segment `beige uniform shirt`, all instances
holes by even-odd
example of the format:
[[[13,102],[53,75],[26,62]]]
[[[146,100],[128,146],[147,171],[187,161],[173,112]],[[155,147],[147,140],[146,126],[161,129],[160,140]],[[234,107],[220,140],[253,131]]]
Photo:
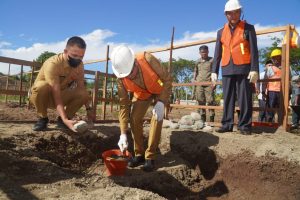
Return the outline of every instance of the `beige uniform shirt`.
[[[56,83],[60,84],[61,90],[63,90],[70,86],[74,81],[78,88],[79,87],[84,87],[84,70],[83,63],[81,63],[78,67],[74,68],[70,66],[69,67],[68,61],[64,59],[63,54],[64,53],[59,53],[61,54],[55,55],[46,60],[41,68],[35,81],[36,84],[39,81],[46,81],[49,85],[53,86]],[[72,71],[75,71],[80,75],[76,77],[78,78],[71,78],[71,73]]]
[[[211,57],[209,57],[205,60],[201,58],[197,61],[195,66],[194,73],[195,73],[194,77],[195,77],[194,79],[199,82],[210,81],[211,81],[211,74],[212,70],[213,58]]]
[[[145,58],[154,71],[155,71],[160,78],[163,83],[163,88],[162,92],[158,95],[153,95],[148,99],[152,99],[159,100],[166,104],[168,102],[172,89],[172,79],[170,73],[168,73],[167,68],[162,67],[162,66],[157,58],[156,58],[151,54],[146,52],[145,54]],[[121,80],[122,79],[118,79],[117,81],[118,85],[118,93],[120,100],[120,109],[119,114],[120,128],[122,132],[124,132],[128,130],[129,114],[130,110],[129,109],[131,102],[138,100],[134,98],[133,99],[132,101],[129,98],[127,90],[125,89]],[[142,71],[141,73],[140,69],[137,75],[132,81],[139,86],[144,89],[146,89],[142,76]]]

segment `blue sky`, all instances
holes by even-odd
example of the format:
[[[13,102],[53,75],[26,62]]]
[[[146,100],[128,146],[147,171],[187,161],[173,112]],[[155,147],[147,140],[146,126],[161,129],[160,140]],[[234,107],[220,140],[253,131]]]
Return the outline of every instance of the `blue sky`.
[[[0,0],[0,56],[5,56],[28,60],[32,60],[46,50],[58,53],[62,51],[66,41],[70,36],[79,35],[87,41],[88,47],[85,60],[105,58],[106,47],[107,43],[113,47],[121,43],[125,43],[129,45],[136,51],[168,46],[172,27],[175,26],[175,42],[178,44],[191,41],[215,37],[217,30],[223,26],[226,21],[223,10],[226,0],[212,0],[208,1],[192,0],[183,1],[157,0],[148,1],[140,0],[113,0],[105,1],[87,0],[83,1],[59,0],[48,1],[34,0],[21,1],[13,0]],[[299,14],[300,0],[241,0],[244,9],[244,18],[258,29],[262,29],[290,24],[300,27],[300,19]],[[178,50],[174,52],[174,57],[180,57],[190,59],[198,59],[197,47]],[[266,37],[259,38],[259,47],[265,47],[271,40]],[[157,54],[163,60],[167,58],[167,53]],[[214,44],[210,44],[210,55],[213,56]],[[1,64],[0,71],[7,71]],[[94,65],[85,67],[95,69]]]

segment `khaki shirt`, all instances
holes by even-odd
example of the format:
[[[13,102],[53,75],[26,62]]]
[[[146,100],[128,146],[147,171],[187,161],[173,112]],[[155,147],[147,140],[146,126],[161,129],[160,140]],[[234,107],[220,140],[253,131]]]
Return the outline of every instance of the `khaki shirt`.
[[[51,57],[45,61],[40,70],[35,81],[36,84],[39,81],[46,81],[49,85],[53,86],[55,84],[60,84],[61,90],[63,90],[68,87],[69,87],[72,82],[74,81],[76,82],[78,87],[84,87],[84,70],[83,63],[82,63],[76,68],[69,66],[68,61],[64,59],[63,53],[59,54]],[[70,77],[72,71],[76,71],[79,75],[77,78],[73,79]],[[34,87],[35,83],[33,86]]]
[[[163,83],[163,88],[162,92],[158,95],[152,95],[149,99],[153,98],[155,100],[159,100],[163,102],[165,105],[168,101],[172,90],[172,79],[170,74],[167,70],[167,68],[162,67],[162,66],[157,58],[156,58],[151,54],[146,52],[145,54],[145,58],[154,71],[155,71],[160,78]],[[128,127],[129,117],[129,112],[130,112],[129,108],[132,102],[138,100],[134,98],[131,101],[130,99],[127,91],[123,85],[121,79],[117,79],[118,89],[118,93],[120,100],[120,106],[119,117],[121,133],[127,131]],[[141,71],[139,70],[138,74],[137,75],[132,81],[140,87],[144,89],[146,89]]]
[[[208,57],[206,60],[200,59],[196,62],[195,68],[194,71],[195,75],[195,79],[197,82],[210,81],[211,81],[211,75],[212,69],[213,59],[212,57]]]

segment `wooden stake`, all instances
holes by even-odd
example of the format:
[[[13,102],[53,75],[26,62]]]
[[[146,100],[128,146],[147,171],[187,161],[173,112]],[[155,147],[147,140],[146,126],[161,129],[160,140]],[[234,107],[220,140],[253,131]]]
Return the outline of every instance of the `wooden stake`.
[[[115,79],[111,78],[111,99],[114,99],[113,89],[114,87],[114,80]],[[114,102],[112,100],[111,102],[111,114],[113,111],[113,106]]]
[[[9,62],[9,66],[8,73],[6,83],[6,90],[8,90],[9,79],[10,73],[10,68],[11,64]],[[7,105],[7,97],[9,96],[5,95],[5,102]]]
[[[20,81],[20,85],[19,89],[20,93],[19,100],[19,104],[21,107],[22,99],[22,95],[21,95],[23,84],[23,65],[21,65],[21,70]]]
[[[105,74],[103,85],[103,98],[106,99],[107,87],[108,68],[109,56],[109,44],[107,47],[106,61],[106,65]],[[106,116],[106,100],[102,101],[102,119],[105,120]]]
[[[286,35],[286,48],[284,52],[282,52],[285,57],[285,59],[284,68],[281,70],[285,71],[284,83],[284,107],[283,114],[284,112],[283,119],[283,126],[284,130],[288,131],[289,127],[288,126],[288,117],[289,111],[288,113],[289,101],[289,97],[290,79],[290,53],[291,27],[290,25],[287,26]]]
[[[91,109],[93,109],[93,113],[95,117],[95,120],[97,120],[97,110],[98,96],[98,92],[99,78],[100,76],[98,71],[96,71],[94,84],[93,97],[92,104],[93,108]]]

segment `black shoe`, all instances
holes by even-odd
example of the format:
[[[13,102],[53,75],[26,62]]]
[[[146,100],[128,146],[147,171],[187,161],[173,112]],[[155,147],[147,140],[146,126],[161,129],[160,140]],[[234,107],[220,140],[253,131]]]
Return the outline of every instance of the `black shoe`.
[[[142,165],[142,170],[147,171],[145,172],[150,172],[154,170],[155,166],[154,168],[154,160],[145,160],[145,162],[143,166]]]
[[[128,163],[128,166],[134,168],[132,167],[136,167],[142,165],[145,161],[145,160],[144,156],[136,156],[132,158],[131,158]]]
[[[298,124],[292,124],[291,127],[291,129],[297,129],[298,128]]]
[[[251,130],[238,130],[238,133],[244,135],[251,135]]]
[[[60,116],[57,118],[56,127],[56,128],[68,130],[69,129],[64,123]]]
[[[225,128],[221,127],[223,128],[220,128],[216,130],[214,130],[218,133],[232,132],[232,129]]]
[[[48,118],[39,118],[35,125],[33,127],[33,131],[42,131],[47,129],[47,125],[49,121]]]

